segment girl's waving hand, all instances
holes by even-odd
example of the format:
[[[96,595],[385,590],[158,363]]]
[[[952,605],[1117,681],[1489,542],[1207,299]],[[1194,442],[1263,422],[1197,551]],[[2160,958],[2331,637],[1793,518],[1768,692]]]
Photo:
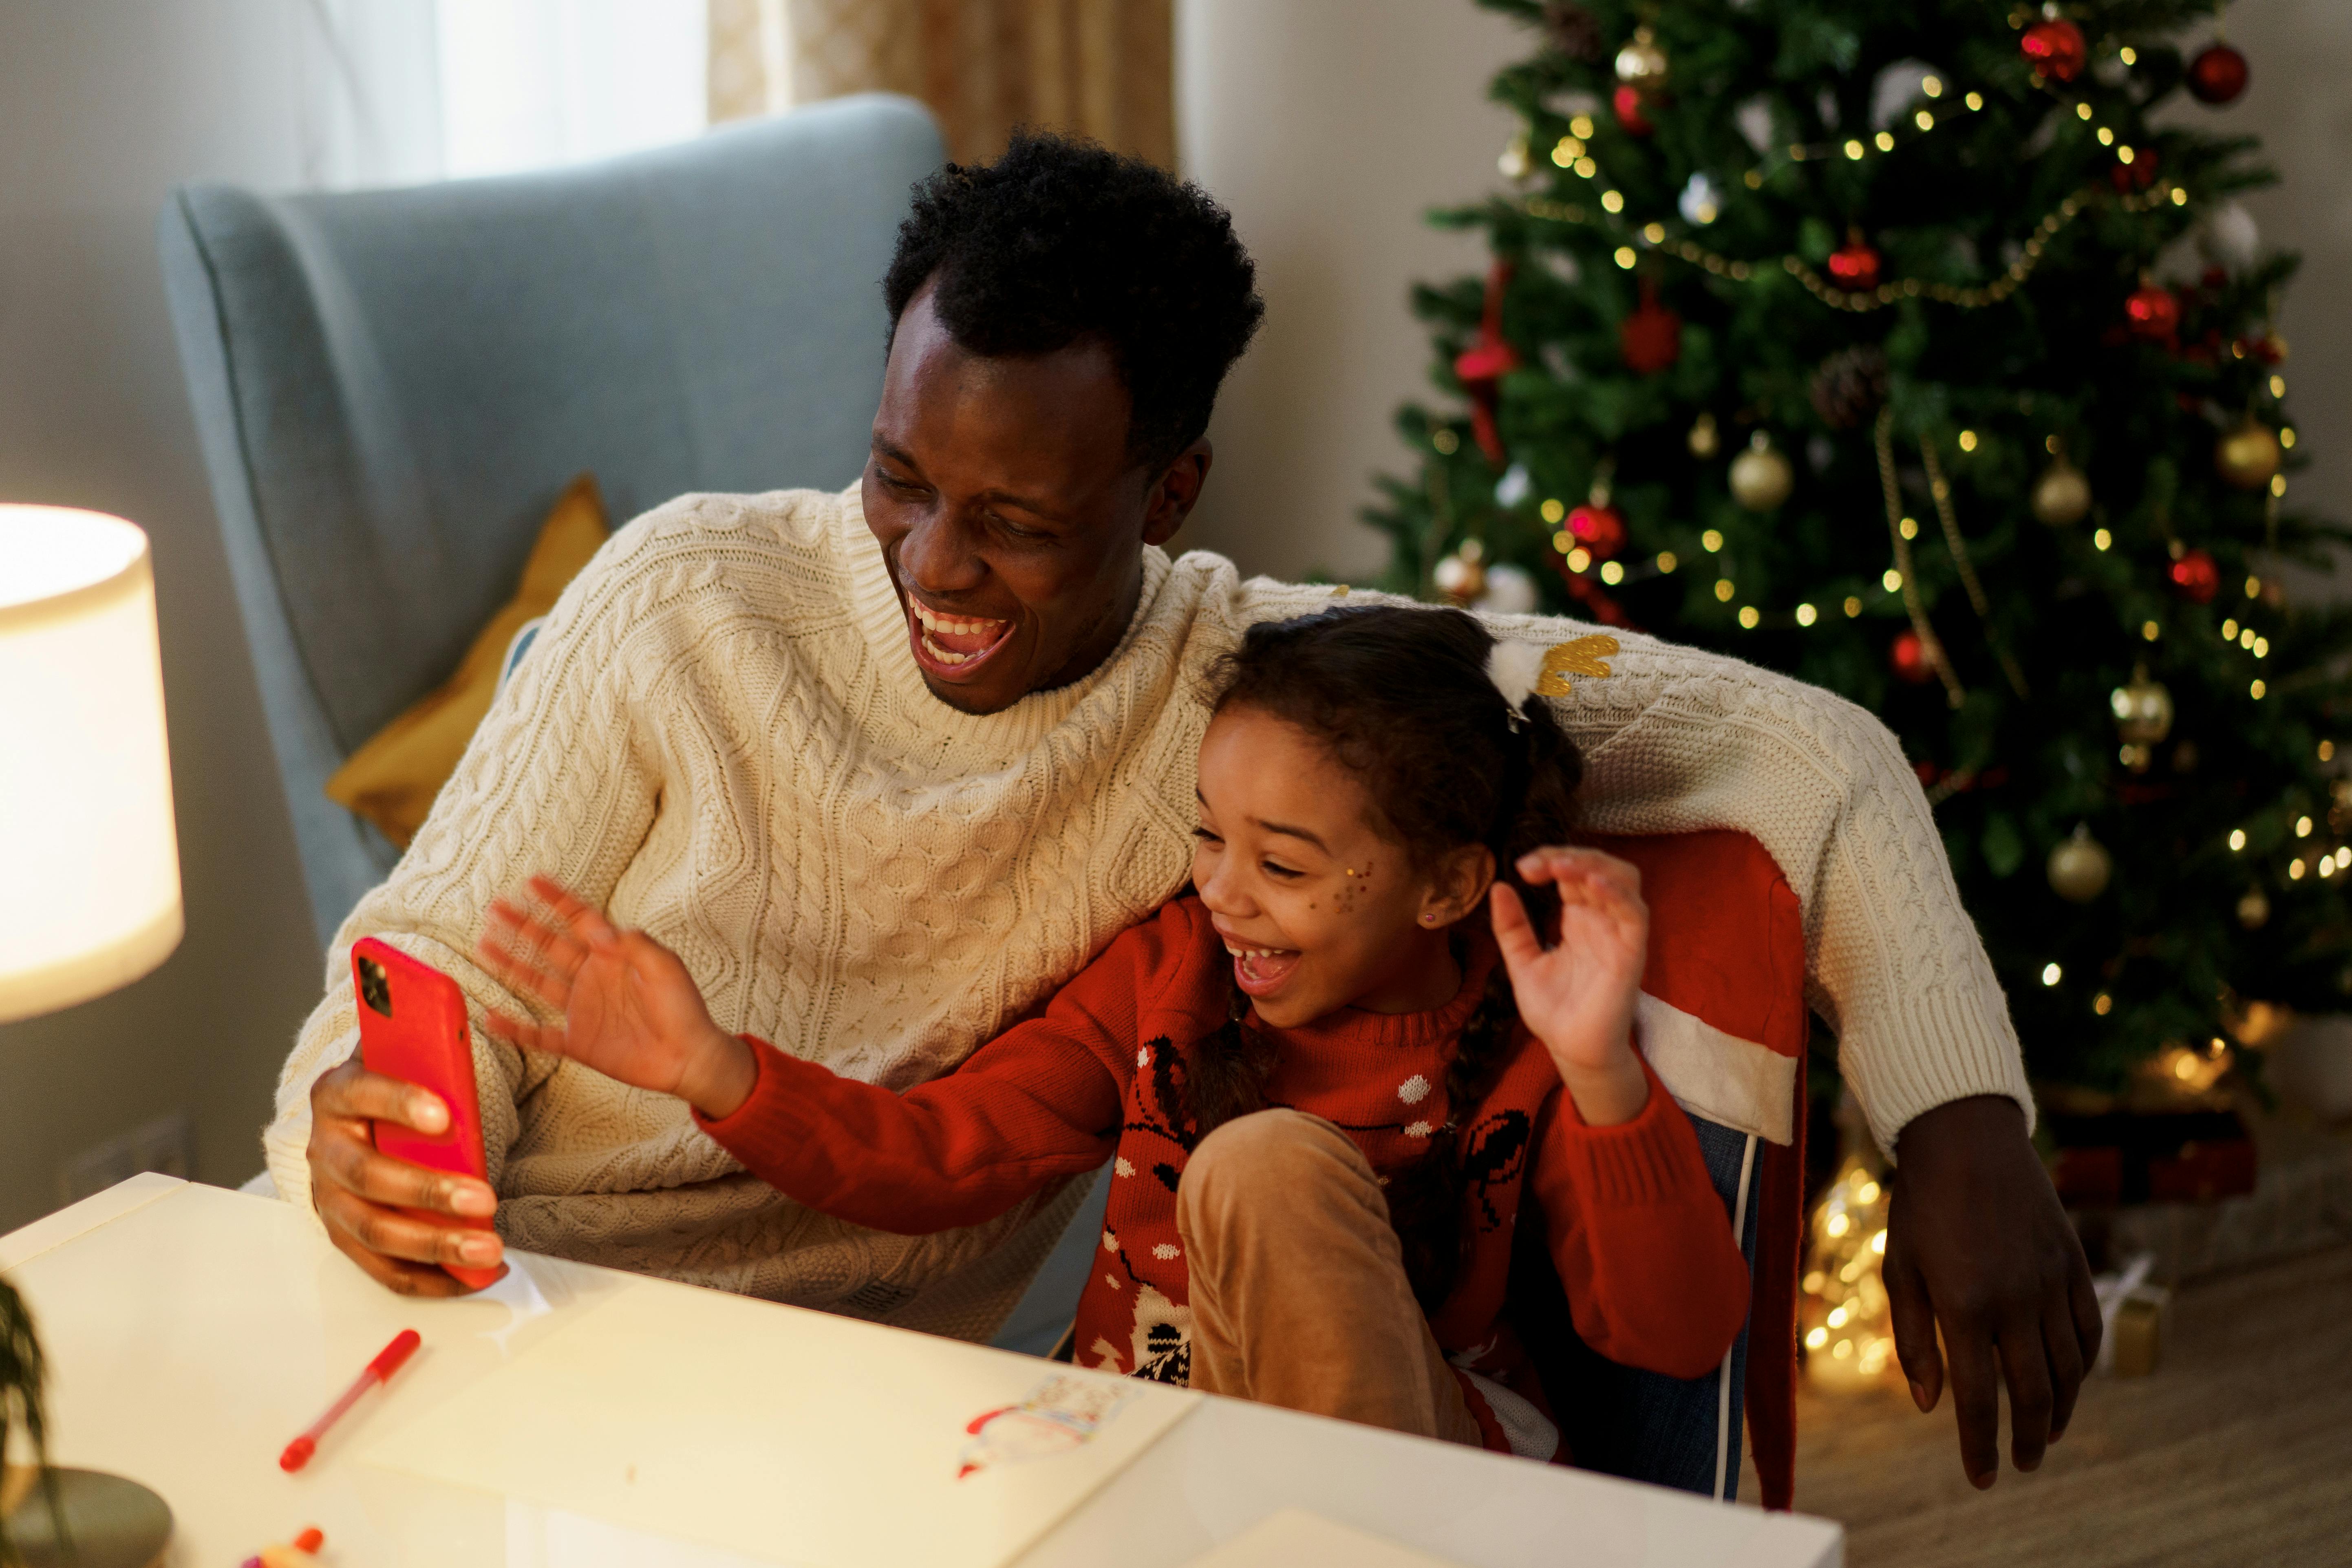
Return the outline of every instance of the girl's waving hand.
[[[756,1063],[747,1044],[718,1029],[692,977],[677,956],[643,931],[623,931],[551,879],[541,875],[528,883],[538,908],[526,908],[503,897],[493,901],[477,952],[487,967],[512,991],[537,999],[562,1016],[562,1023],[540,1024],[495,1009],[487,1016],[490,1033],[524,1048],[562,1055],[628,1085],[682,1097],[707,1116],[721,1119],[741,1104],[756,1080]]]
[[[1528,885],[1553,885],[1560,900],[1559,925],[1553,946],[1544,946],[1516,889],[1498,879],[1491,893],[1493,927],[1526,1026],[1546,1045],[1587,1124],[1612,1125],[1637,1116],[1647,1100],[1648,1081],[1631,1045],[1632,1020],[1646,955],[1648,916],[1636,868],[1598,850],[1554,845],[1522,856],[1515,868]]]

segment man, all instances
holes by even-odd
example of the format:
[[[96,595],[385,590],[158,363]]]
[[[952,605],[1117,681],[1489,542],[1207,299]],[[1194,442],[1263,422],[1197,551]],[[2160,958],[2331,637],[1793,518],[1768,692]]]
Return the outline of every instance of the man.
[[[1250,622],[1318,608],[1332,590],[1242,581],[1216,556],[1164,554],[1212,468],[1205,431],[1216,388],[1258,321],[1251,266],[1220,208],[1155,170],[1084,145],[1031,137],[990,168],[949,169],[919,187],[884,287],[893,333],[867,468],[852,492],[682,498],[625,528],[568,591],[398,868],[344,922],[331,973],[359,934],[378,934],[457,978],[478,1012],[527,1007],[470,959],[489,900],[545,871],[680,954],[720,1023],[867,1080],[903,1087],[949,1069],[1181,884],[1190,850],[1202,671]],[[2066,1419],[2099,1331],[2081,1252],[2026,1139],[2031,1103],[2004,1008],[1916,784],[1885,729],[1831,695],[1737,663],[1628,636],[1609,679],[1581,680],[1558,710],[1587,757],[1590,823],[1612,832],[1743,828],[1769,849],[1803,902],[1813,992],[1878,1138],[1902,1160],[1886,1266],[1901,1354],[1923,1409],[1941,1394],[1943,1325],[1969,1474],[1988,1486],[1997,1469],[1995,1384],[2011,1388],[2013,1460],[2030,1469]],[[396,1212],[490,1215],[511,1244],[977,1339],[992,1333],[1077,1202],[1075,1185],[973,1230],[915,1238],[864,1231],[800,1208],[746,1175],[668,1100],[488,1042],[477,1045],[490,1185],[436,1175],[374,1153],[370,1118],[436,1130],[446,1113],[430,1095],[359,1068],[352,986],[340,978],[301,1032],[266,1142],[280,1192],[315,1211],[338,1247],[394,1289],[452,1293],[436,1263],[495,1264],[501,1242]],[[1556,641],[1575,628],[1522,620],[1505,634]]]

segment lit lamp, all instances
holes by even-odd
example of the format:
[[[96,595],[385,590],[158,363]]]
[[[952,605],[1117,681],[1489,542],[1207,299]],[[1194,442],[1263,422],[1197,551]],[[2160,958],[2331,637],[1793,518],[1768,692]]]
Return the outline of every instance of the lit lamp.
[[[52,1011],[108,993],[152,971],[175,948],[184,930],[151,560],[145,533],[120,519],[68,508],[0,504],[0,1023]],[[43,1484],[0,1463],[0,1559],[12,1542],[30,1563],[73,1561],[95,1568],[159,1562],[170,1536],[170,1512],[152,1493],[123,1479],[81,1470],[49,1470]],[[0,1461],[11,1429],[22,1426],[39,1447],[40,1359],[28,1315],[15,1291],[0,1281]],[[61,1510],[71,1545],[60,1549],[55,1516]]]

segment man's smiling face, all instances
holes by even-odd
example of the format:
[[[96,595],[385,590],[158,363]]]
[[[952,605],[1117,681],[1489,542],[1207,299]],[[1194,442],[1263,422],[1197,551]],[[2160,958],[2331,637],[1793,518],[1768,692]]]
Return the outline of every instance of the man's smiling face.
[[[1088,337],[1045,354],[989,358],[964,351],[939,321],[928,287],[910,301],[898,322],[861,488],[865,517],[882,551],[907,616],[910,648],[928,688],[943,701],[970,713],[998,712],[1030,692],[1068,684],[1094,670],[1117,646],[1140,595],[1142,545],[1166,542],[1190,511],[1211,461],[1207,441],[1195,442],[1156,475],[1129,451],[1129,395],[1107,345]]]

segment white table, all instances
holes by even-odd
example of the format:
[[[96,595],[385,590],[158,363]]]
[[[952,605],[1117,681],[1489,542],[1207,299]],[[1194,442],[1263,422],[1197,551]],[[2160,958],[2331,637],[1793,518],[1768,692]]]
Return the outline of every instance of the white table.
[[[684,1289],[601,1268],[514,1253],[515,1284],[491,1299],[416,1303],[377,1288],[281,1203],[152,1175],[139,1177],[0,1239],[0,1268],[32,1303],[49,1357],[55,1458],[132,1476],[164,1496],[180,1521],[173,1565],[226,1565],[310,1522],[326,1530],[334,1564],[504,1565],[508,1568],[698,1568],[743,1561],[487,1492],[437,1486],[353,1461],[358,1435],[340,1432],[304,1475],[287,1478],[274,1465],[277,1453],[400,1327],[417,1326],[432,1349],[349,1419],[383,1429],[485,1375],[583,1305],[619,1291]],[[1024,1568],[1181,1565],[1282,1507],[1297,1506],[1474,1568],[1544,1564],[1752,1564],[1759,1568],[1834,1568],[1843,1562],[1842,1531],[1827,1521],[1710,1503],[1687,1495],[1238,1402],[1209,1398],[1022,1559]],[[660,1417],[692,1422],[697,1401],[724,1394],[685,1390]],[[789,1337],[803,1314],[777,1307],[772,1332]]]

